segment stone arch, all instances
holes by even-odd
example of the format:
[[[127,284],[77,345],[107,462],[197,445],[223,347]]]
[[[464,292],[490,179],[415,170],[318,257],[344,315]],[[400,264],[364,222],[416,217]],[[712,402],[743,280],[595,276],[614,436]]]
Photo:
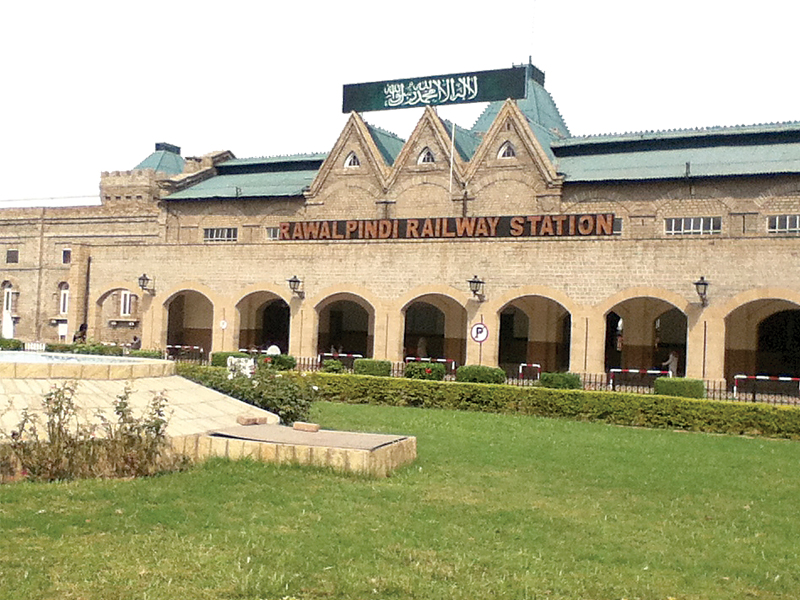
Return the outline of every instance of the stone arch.
[[[403,356],[417,356],[421,358],[441,358],[454,360],[459,364],[464,364],[466,357],[467,310],[452,295],[432,291],[407,298],[400,309],[403,316]]]
[[[288,353],[289,349],[290,319],[291,311],[289,303],[283,295],[267,289],[255,289],[241,296],[235,305],[237,316],[235,328],[238,332],[238,347],[242,349],[257,348],[265,349],[272,345],[277,345],[283,353]]]
[[[360,295],[347,291],[340,291],[328,295],[314,305],[317,316],[317,353],[359,354],[367,358],[373,357],[374,345],[375,317],[376,313],[374,305]]]
[[[135,336],[142,339],[142,291],[133,289],[127,282],[117,282],[109,285],[97,295],[92,312],[90,334],[94,338],[100,341],[119,344],[130,344]]]
[[[731,384],[735,374],[752,374],[800,376],[800,350],[794,342],[794,328],[800,326],[800,292],[777,288],[761,288],[744,292],[731,299],[718,312],[724,317],[725,331],[725,378]],[[769,323],[783,313],[784,323]]]
[[[207,358],[212,350],[214,313],[219,301],[202,290],[206,286],[186,286],[178,289],[169,294],[162,303],[166,325],[164,329],[166,336],[164,341],[166,346],[197,346]]]
[[[499,327],[497,339],[498,349],[498,363],[511,376],[517,375],[520,363],[538,364],[543,372],[567,371],[569,367],[571,340],[572,314],[563,304],[544,294],[521,294],[508,300],[497,311]]]
[[[623,290],[597,305],[598,312],[605,318],[604,362],[606,371],[612,368],[635,369],[666,369],[663,363],[674,350],[678,355],[679,366],[677,374],[684,374],[685,367],[688,327],[687,310],[690,304],[684,297],[663,289],[644,287]],[[660,337],[668,332],[668,342],[662,341]]]

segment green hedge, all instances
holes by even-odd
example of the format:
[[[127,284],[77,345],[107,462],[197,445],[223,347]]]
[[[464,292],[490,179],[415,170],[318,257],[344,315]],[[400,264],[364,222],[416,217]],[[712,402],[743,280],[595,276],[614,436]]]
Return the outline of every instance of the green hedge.
[[[343,373],[345,370],[344,366],[342,362],[336,359],[327,359],[322,362],[322,371],[328,373]]]
[[[353,372],[359,375],[382,376],[387,377],[391,375],[391,362],[386,360],[380,360],[359,358],[354,360]]]
[[[251,356],[249,354],[242,352],[234,351],[232,352],[216,352],[211,354],[211,366],[222,367],[227,367],[227,360],[230,355],[237,358],[248,358]]]
[[[261,362],[270,364],[273,367],[278,370],[291,370],[295,368],[297,363],[296,359],[293,356],[285,354],[280,354],[280,355],[264,357]]]
[[[335,375],[316,373],[309,376],[319,388],[317,397],[321,400],[359,404],[377,404],[508,413],[604,422],[621,425],[721,433],[757,435],[800,439],[800,408],[750,403],[743,403],[602,391],[560,390],[544,388],[429,381],[395,378],[376,378],[353,375]]]
[[[132,357],[142,358],[159,359],[163,359],[164,355],[163,351],[157,350],[144,350],[140,349],[138,350],[130,350],[129,355]]]
[[[240,375],[229,380],[227,368],[197,365],[178,362],[175,369],[179,375],[242,401],[259,407],[278,415],[286,425],[299,420],[308,420],[311,403],[314,398],[315,392],[309,376],[295,372],[279,371],[273,368],[258,368],[252,379]]]
[[[24,346],[23,342],[19,340],[11,338],[0,338],[0,350],[9,350],[13,351],[22,350]]]
[[[688,398],[706,398],[705,385],[702,380],[673,377],[658,377],[654,383],[654,393],[659,395],[685,397]]]
[[[411,362],[405,365],[405,378],[439,381],[443,381],[446,373],[446,369],[444,365],[440,363],[422,362]]]
[[[458,368],[456,372],[456,381],[461,382],[486,383],[505,383],[506,379],[506,374],[504,370],[499,368],[479,365],[465,365]]]
[[[119,356],[123,355],[123,347],[107,345],[96,343],[77,344],[59,343],[48,343],[45,347],[45,352],[82,354],[96,355]]]
[[[558,372],[552,373],[546,372],[541,374],[539,381],[541,387],[557,389],[582,389],[583,387],[580,376],[574,373],[566,373]]]

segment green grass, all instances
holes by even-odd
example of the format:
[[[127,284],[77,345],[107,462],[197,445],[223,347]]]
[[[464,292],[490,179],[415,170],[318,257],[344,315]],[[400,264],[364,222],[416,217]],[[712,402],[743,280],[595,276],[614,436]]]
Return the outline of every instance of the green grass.
[[[215,598],[276,599],[291,595],[305,599],[476,599],[480,598],[601,599],[794,599],[800,596],[800,443],[683,433],[526,417],[388,407],[316,404],[313,419],[329,428],[416,434],[420,458],[385,481],[344,475],[322,470],[217,460],[190,471],[151,479],[0,486],[0,596],[11,598]]]

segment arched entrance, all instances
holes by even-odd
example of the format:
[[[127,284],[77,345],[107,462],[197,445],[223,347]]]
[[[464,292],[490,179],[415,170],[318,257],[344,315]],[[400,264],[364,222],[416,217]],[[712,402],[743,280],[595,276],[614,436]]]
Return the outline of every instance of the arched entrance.
[[[543,372],[565,371],[569,368],[571,325],[571,315],[561,304],[543,296],[525,296],[513,300],[500,311],[500,325],[498,359],[500,365],[510,375],[516,375],[520,363],[532,363],[539,364]]]
[[[466,310],[452,298],[438,294],[429,294],[417,298],[404,307],[403,357],[411,356],[423,358],[441,358],[453,360],[462,365],[466,359],[466,337],[467,317]]]
[[[737,374],[751,375],[800,376],[800,311],[797,304],[787,300],[773,298],[751,301],[737,308],[725,317],[725,377],[730,385],[733,381],[733,376]]]
[[[347,294],[340,294],[328,299],[318,306],[319,321],[318,338],[318,353],[324,353],[333,352],[343,354],[359,354],[365,357],[373,357],[374,309],[363,299]]]
[[[206,296],[199,292],[192,290],[185,290],[174,295],[165,303],[168,313],[166,345],[177,346],[197,346],[201,348],[206,357],[212,349],[213,304]]]
[[[240,321],[238,347],[242,349],[257,348],[265,349],[274,343],[280,348],[282,353],[288,353],[289,345],[290,317],[290,309],[288,304],[280,297],[270,292],[262,291],[250,294],[241,300],[237,305]]]
[[[606,314],[605,357],[605,371],[614,368],[637,369],[667,369],[663,364],[674,350],[678,356],[678,365],[677,376],[685,374],[685,366],[687,342],[687,318],[683,312],[667,301],[652,297],[635,297],[616,304]]]

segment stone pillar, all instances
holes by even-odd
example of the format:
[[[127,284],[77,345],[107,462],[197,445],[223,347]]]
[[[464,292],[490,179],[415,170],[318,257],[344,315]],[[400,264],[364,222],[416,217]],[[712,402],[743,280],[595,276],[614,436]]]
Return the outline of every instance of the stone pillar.
[[[724,381],[725,373],[725,323],[723,318],[715,317],[711,312],[697,308],[689,311],[687,315],[688,326],[687,339],[687,355],[686,359],[687,371],[686,376],[690,378]]]

